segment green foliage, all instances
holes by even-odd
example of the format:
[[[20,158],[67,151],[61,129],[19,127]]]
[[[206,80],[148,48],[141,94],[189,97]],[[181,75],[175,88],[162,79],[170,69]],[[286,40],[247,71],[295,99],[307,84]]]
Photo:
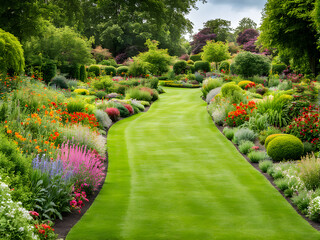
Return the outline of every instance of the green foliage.
[[[277,187],[282,191],[284,191],[289,188],[289,184],[287,179],[285,178],[279,178],[274,181],[274,182]]]
[[[203,94],[204,97],[208,96],[207,95],[211,90],[222,86],[222,79],[218,78],[210,78],[206,80],[203,84],[201,90]]]
[[[199,61],[201,61],[202,60],[201,55],[202,54],[194,54],[196,55],[192,55],[190,56],[190,60],[194,62]]]
[[[69,69],[69,78],[76,79],[80,79],[80,65],[75,63],[76,64],[72,64]]]
[[[225,61],[221,62],[221,63],[219,67],[219,72],[222,72],[222,70],[227,74],[229,74],[230,70],[230,63],[228,61]]]
[[[87,78],[87,73],[84,65],[82,65],[80,66],[79,75],[80,75],[79,78],[80,81],[85,82]]]
[[[230,34],[232,29],[231,27],[231,23],[230,21],[218,18],[219,19],[216,19],[210,20],[204,23],[204,26],[211,29],[211,32],[215,33],[217,35],[216,40],[225,42]]]
[[[147,73],[149,64],[141,61],[137,58],[134,58],[134,60],[129,66],[129,70],[128,72],[130,76],[135,77],[144,77]]]
[[[242,141],[249,141],[254,142],[256,138],[256,134],[251,130],[247,128],[242,128],[235,132],[233,141],[237,144],[241,144]]]
[[[296,137],[292,135],[287,135],[283,136],[279,136],[274,139],[268,143],[267,148],[267,152],[270,157],[275,161],[290,160],[299,160],[302,155],[304,150],[303,147],[301,140]]]
[[[42,61],[42,59],[49,60],[56,62],[65,62],[71,65],[78,64],[87,64],[92,62],[91,47],[91,41],[84,38],[72,28],[68,27],[57,28],[51,24],[47,23],[42,35],[33,37],[24,44],[25,55],[26,61],[29,65],[33,65],[35,59]]]
[[[232,140],[234,136],[234,129],[231,129],[227,127],[226,126],[223,130],[223,134],[225,135],[227,139]]]
[[[195,69],[195,71],[199,71],[210,72],[211,70],[210,63],[206,61],[196,61],[194,65]]]
[[[6,32],[0,28],[0,73],[4,73],[6,74],[9,70],[18,73],[22,73],[20,72],[24,71],[25,61],[22,46],[17,38],[13,35],[7,32]]]
[[[67,111],[70,113],[79,112],[83,112],[85,109],[85,104],[86,104],[85,102],[74,99],[74,100],[69,101],[67,104]]]
[[[103,90],[107,92],[111,92],[111,89],[113,85],[113,81],[112,80],[109,76],[103,76],[105,77],[101,77],[93,81],[92,82],[93,87],[98,90]]]
[[[317,44],[318,43],[319,35],[314,24],[313,12],[315,0],[285,0],[281,1],[275,0],[269,0],[266,4],[263,13],[262,23],[260,29],[261,31],[260,40],[265,48],[276,48],[280,53],[281,56],[283,52],[290,59],[294,59],[290,65],[302,69],[302,68],[306,69],[305,64],[316,75],[316,66],[319,62],[318,61],[320,54]]]
[[[138,59],[143,62],[148,63],[148,68],[150,72],[154,75],[160,75],[164,73],[168,72],[170,64],[171,64],[172,60],[171,56],[168,54],[168,50],[166,49],[158,49],[159,42],[154,40],[153,42],[149,39],[148,39],[145,44],[148,48],[148,52],[140,53],[137,57]]]
[[[42,67],[43,79],[46,83],[49,83],[52,79],[53,78],[55,77],[56,73],[56,65],[53,63],[48,63],[46,64]]]
[[[115,60],[111,58],[111,59],[106,60],[102,60],[102,61],[98,63],[101,65],[112,66],[117,68],[118,65],[117,64]]]
[[[298,165],[300,172],[299,176],[304,183],[307,189],[310,190],[315,190],[320,187],[320,158],[315,157],[314,155],[308,155],[310,156],[303,157],[301,160],[300,164]]]
[[[267,57],[260,55],[255,54],[248,52],[244,52],[239,54],[235,57],[234,62],[235,63],[231,64],[230,69],[233,74],[237,74],[242,76],[246,78],[251,77],[255,75],[268,75],[270,70],[270,61]]]
[[[272,168],[273,162],[270,160],[261,160],[263,161],[259,161],[259,168],[260,168],[262,172],[266,173],[271,166]]]
[[[241,141],[239,145],[239,151],[244,154],[248,154],[251,150],[252,147],[255,146],[253,142],[245,140],[243,141]]]
[[[183,60],[179,61],[177,61],[173,66],[173,70],[176,75],[182,74],[186,73],[187,66],[187,62]]]
[[[272,67],[272,74],[281,74],[285,69],[286,71],[287,66],[284,64],[273,64]]]
[[[203,51],[201,55],[202,60],[209,62],[214,62],[216,63],[216,67],[218,67],[218,63],[219,63],[230,58],[231,57],[229,52],[228,49],[229,48],[228,43],[224,43],[220,41],[216,42],[212,41],[207,41],[207,44],[203,47]]]
[[[100,67],[95,65],[93,65],[89,67],[88,72],[90,72],[94,73],[95,76],[99,76],[100,74]]]
[[[125,107],[120,103],[115,102],[114,105],[114,107],[118,109],[120,113],[120,117],[125,118],[131,115],[130,114],[130,113],[126,107]]]
[[[241,93],[242,91],[242,89],[237,85],[233,82],[225,84],[224,84],[221,89],[221,91],[222,97],[226,97],[227,98],[232,96],[236,94],[236,92]]]
[[[111,66],[106,66],[104,69],[104,70],[106,74],[106,75],[115,76],[117,71],[115,67]]]
[[[298,195],[293,196],[291,199],[294,205],[296,205],[300,211],[304,214],[307,214],[308,212],[308,207],[310,203],[310,199],[308,195],[308,191],[300,191]]]
[[[118,67],[116,71],[116,74],[119,76],[127,75],[129,70],[130,69],[126,66],[120,66],[122,67]]]
[[[279,133],[271,134],[270,135],[266,137],[264,144],[266,149],[267,149],[269,143],[276,138],[280,136],[288,135],[286,134],[281,133],[281,130]]]
[[[128,98],[139,100],[148,101],[148,102],[152,101],[152,97],[150,93],[151,92],[146,91],[142,91],[138,88],[131,88],[127,90],[127,94],[126,94]]]
[[[239,22],[238,26],[235,30],[235,35],[238,36],[238,34],[242,32],[247,29],[256,29],[257,27],[257,25],[252,19],[245,17],[246,18],[242,18]]]
[[[257,163],[266,159],[267,155],[266,156],[266,152],[262,151],[251,151],[248,155],[249,160],[254,163]]]
[[[68,84],[67,86],[66,78],[63,76],[57,76],[53,78],[50,83],[50,86],[54,86],[58,88],[64,89],[68,89]]]

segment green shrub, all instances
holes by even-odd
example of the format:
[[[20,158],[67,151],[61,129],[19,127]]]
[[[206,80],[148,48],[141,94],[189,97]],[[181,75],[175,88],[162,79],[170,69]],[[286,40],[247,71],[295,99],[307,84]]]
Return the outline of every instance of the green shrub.
[[[268,136],[265,140],[265,143],[264,143],[266,150],[267,148],[269,143],[276,138],[280,136],[283,136],[288,134],[278,133],[276,134],[272,134]]]
[[[207,79],[204,83],[201,89],[202,92],[204,97],[208,96],[207,95],[211,90],[219,87],[222,86],[222,79],[218,78],[209,78],[211,79]]]
[[[234,62],[230,67],[231,73],[240,75],[246,78],[251,77],[255,75],[268,75],[271,66],[270,65],[270,60],[265,56],[255,54],[248,52],[244,52],[239,54],[235,57]]]
[[[267,137],[273,134],[277,134],[282,133],[281,130],[278,129],[274,127],[268,127],[267,130],[261,131],[259,136],[259,140],[261,144],[265,144],[265,141]]]
[[[118,66],[115,60],[111,58],[112,59],[104,60],[103,60],[98,64],[103,65],[117,67]]]
[[[119,76],[127,75],[129,70],[130,69],[126,66],[120,66],[122,67],[118,67],[116,71],[116,74]]]
[[[228,61],[225,61],[221,62],[221,63],[219,67],[219,72],[222,72],[222,69],[225,73],[229,74],[230,70],[230,63]]]
[[[85,104],[86,104],[85,102],[74,99],[67,103],[67,110],[69,113],[80,112],[84,112],[85,108]]]
[[[267,152],[270,157],[275,161],[290,160],[299,160],[302,155],[304,150],[303,148],[303,144],[300,139],[292,135],[286,135],[284,136],[279,136],[274,139],[267,144]]]
[[[152,89],[157,89],[158,87],[159,82],[158,78],[153,78],[146,80],[146,84],[147,82],[146,86]]]
[[[55,86],[56,88],[67,89],[68,89],[68,87],[66,79],[64,76],[57,76],[53,78],[50,83],[50,86]]]
[[[23,51],[22,46],[17,38],[13,35],[1,29],[0,30],[0,54],[1,58],[0,65],[0,73],[7,73],[9,70],[13,72],[20,73],[24,71],[25,63],[24,55]]]
[[[237,144],[241,143],[243,141],[247,141],[245,140],[249,141],[254,142],[256,137],[256,134],[251,130],[247,128],[242,128],[238,130],[234,135],[234,142]]]
[[[152,101],[152,97],[151,93],[147,91],[143,91],[138,88],[131,88],[127,90],[127,94],[126,94],[127,96],[125,97],[134,99],[139,100],[148,101],[148,102]]]
[[[286,71],[287,66],[284,64],[273,64],[272,67],[272,74],[281,74],[285,69]]]
[[[194,62],[203,60],[202,59],[200,54],[195,54],[197,55],[192,55],[190,56],[190,60],[192,60]]]
[[[232,140],[234,136],[234,129],[231,129],[227,127],[226,126],[223,130],[223,134],[225,135],[227,139]]]
[[[3,102],[0,106],[0,122],[6,121],[4,120],[7,118],[8,112],[8,104],[5,102]]]
[[[225,97],[230,97],[236,94],[236,92],[241,93],[242,91],[242,89],[237,85],[233,82],[229,83],[228,83],[222,86],[221,91],[222,96]]]
[[[262,172],[266,173],[271,166],[272,168],[273,162],[269,160],[263,160],[259,162],[259,167],[262,171]]]
[[[279,178],[274,181],[274,182],[277,187],[282,191],[284,191],[289,188],[289,183],[287,179],[285,178]]]
[[[83,82],[85,82],[87,78],[87,75],[86,70],[84,65],[82,65],[80,66],[79,75],[79,80]]]
[[[80,79],[80,65],[78,64],[74,64],[70,66],[69,71],[69,78],[76,79]]]
[[[194,65],[196,73],[198,71],[210,72],[211,70],[210,63],[205,61],[196,61]]]
[[[99,91],[95,93],[95,96],[97,96],[97,98],[102,99],[106,98],[107,93],[103,91]]]
[[[308,212],[308,207],[310,203],[310,199],[308,195],[308,191],[299,191],[299,194],[292,197],[292,201],[298,208],[303,214],[307,214]]]
[[[267,155],[266,156],[266,152],[262,151],[252,151],[248,154],[248,158],[249,158],[251,162],[256,163],[257,163],[266,159]]]
[[[47,84],[55,77],[57,68],[55,64],[53,63],[48,63],[46,64],[42,67],[43,79]]]
[[[241,141],[239,147],[239,151],[244,154],[248,154],[251,150],[252,147],[255,146],[253,142],[245,140],[243,141]]]
[[[320,158],[318,158],[313,155],[308,155],[310,156],[303,157],[301,160],[300,164],[298,165],[300,170],[300,178],[304,183],[307,189],[310,190],[315,190],[320,187]]]
[[[128,109],[120,103],[115,103],[115,108],[116,108],[118,109],[120,113],[120,117],[125,118],[131,115],[130,114],[130,113]]]
[[[136,59],[129,65],[129,70],[128,72],[130,76],[135,77],[141,77],[146,75],[147,73],[148,68],[148,64],[143,62]]]
[[[197,73],[195,73],[195,78],[197,79],[194,79],[200,83],[202,83],[205,77],[201,74]]]
[[[98,90],[102,90],[102,89],[106,91],[106,92],[110,92],[111,90],[112,85],[113,87],[113,82],[111,78],[108,76],[103,76],[105,77],[100,77],[100,78],[92,82],[93,87]]]
[[[106,74],[106,75],[115,76],[117,71],[115,67],[111,66],[106,66],[104,69],[104,70]]]
[[[186,73],[187,66],[187,62],[183,60],[181,60],[177,62],[173,65],[173,70],[176,75],[182,74]]]
[[[99,66],[93,65],[89,67],[88,71],[89,73],[93,73],[95,76],[99,76],[100,74],[100,70]]]
[[[315,149],[314,144],[313,144],[309,142],[303,142],[304,148],[304,153],[303,155],[311,154]]]

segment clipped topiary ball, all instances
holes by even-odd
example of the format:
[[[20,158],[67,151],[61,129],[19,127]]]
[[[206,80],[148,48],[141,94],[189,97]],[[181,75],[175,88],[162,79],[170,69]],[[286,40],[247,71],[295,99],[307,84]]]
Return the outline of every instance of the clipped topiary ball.
[[[269,143],[274,139],[280,136],[284,136],[289,134],[284,134],[280,133],[278,134],[273,134],[268,136],[265,140],[265,148],[267,149]]]
[[[279,136],[269,142],[267,149],[267,152],[270,157],[275,161],[290,160],[296,160],[300,159],[304,152],[304,147],[302,141],[296,137],[292,135],[282,135],[284,136]]]
[[[228,83],[222,86],[221,91],[222,96],[225,97],[229,97],[235,94],[233,93],[236,92],[242,92],[242,89],[237,85],[233,82],[229,83]]]

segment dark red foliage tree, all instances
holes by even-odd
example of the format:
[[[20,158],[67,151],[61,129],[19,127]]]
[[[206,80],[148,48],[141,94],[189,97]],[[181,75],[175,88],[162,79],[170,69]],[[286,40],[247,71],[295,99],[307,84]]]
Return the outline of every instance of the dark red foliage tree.
[[[197,54],[201,52],[203,47],[204,46],[205,46],[207,41],[212,40],[213,40],[216,38],[216,34],[212,33],[210,29],[211,28],[205,28],[201,30],[197,33],[198,34],[193,35],[193,40],[190,44],[192,47],[192,54]]]
[[[257,40],[258,36],[259,36],[259,32],[257,30],[253,29],[245,29],[243,32],[238,35],[237,42],[239,45],[243,45],[252,40]]]

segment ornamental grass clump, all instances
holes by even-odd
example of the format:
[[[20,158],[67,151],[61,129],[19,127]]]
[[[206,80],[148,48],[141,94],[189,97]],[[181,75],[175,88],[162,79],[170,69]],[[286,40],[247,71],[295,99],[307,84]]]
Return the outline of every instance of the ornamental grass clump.
[[[310,156],[303,157],[298,165],[299,167],[300,173],[300,177],[303,182],[308,190],[315,190],[320,187],[320,158],[318,158],[313,155],[308,155]]]
[[[249,158],[251,162],[256,163],[257,163],[266,159],[267,157],[266,152],[262,151],[252,151],[248,154],[248,158]]]
[[[236,144],[238,144],[242,142],[243,141],[251,141],[251,142],[255,141],[256,135],[253,131],[247,128],[242,128],[238,130],[234,135],[234,139],[233,139]]]
[[[254,143],[250,141],[246,140],[242,141],[241,140],[239,147],[239,151],[244,154],[248,154],[251,150],[251,149],[254,145]]]
[[[260,168],[262,172],[266,173],[271,166],[272,168],[273,162],[270,160],[261,160],[263,161],[259,161],[259,168]]]
[[[62,144],[58,158],[62,160],[64,168],[72,171],[76,179],[80,181],[85,182],[90,185],[93,190],[96,190],[103,180],[105,176],[104,172],[105,168],[100,158],[102,157],[90,150],[88,152],[86,146],[70,145],[67,143]]]

